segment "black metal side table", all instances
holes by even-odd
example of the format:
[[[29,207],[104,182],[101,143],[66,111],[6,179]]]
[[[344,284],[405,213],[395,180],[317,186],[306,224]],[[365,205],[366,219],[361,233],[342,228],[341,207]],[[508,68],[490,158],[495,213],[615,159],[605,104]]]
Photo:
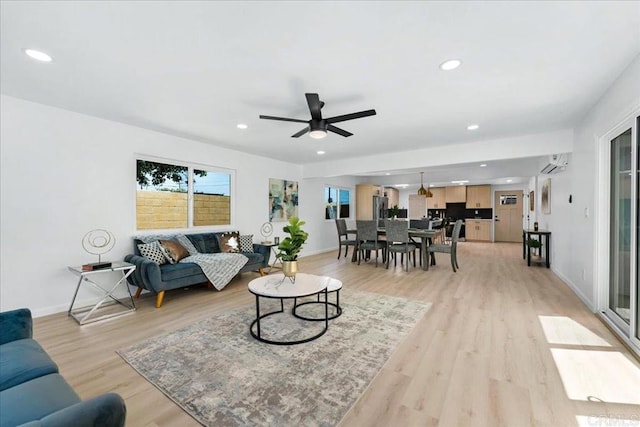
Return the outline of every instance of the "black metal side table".
[[[523,259],[526,258],[527,260],[527,265],[530,266],[531,264],[531,248],[528,242],[531,238],[531,236],[537,236],[537,240],[540,241],[541,245],[544,246],[545,255],[543,260],[545,263],[547,268],[550,268],[550,251],[551,235],[551,231],[545,230],[539,230],[523,229]]]

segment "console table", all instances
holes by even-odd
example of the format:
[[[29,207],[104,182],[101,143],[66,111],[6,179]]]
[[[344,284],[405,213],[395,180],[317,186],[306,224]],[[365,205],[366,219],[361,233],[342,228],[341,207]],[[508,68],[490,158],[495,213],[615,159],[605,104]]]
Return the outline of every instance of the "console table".
[[[527,265],[530,266],[531,264],[531,248],[528,243],[528,240],[533,236],[537,236],[537,240],[544,246],[545,255],[543,260],[546,264],[546,268],[550,268],[550,253],[551,231],[541,230],[523,229],[523,259],[526,258],[527,260]]]

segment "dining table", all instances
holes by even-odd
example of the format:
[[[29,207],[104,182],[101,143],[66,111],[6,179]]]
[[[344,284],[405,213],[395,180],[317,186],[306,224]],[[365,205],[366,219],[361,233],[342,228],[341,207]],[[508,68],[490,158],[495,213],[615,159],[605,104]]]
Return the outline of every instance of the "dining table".
[[[422,269],[427,271],[427,267],[428,256],[427,249],[433,238],[443,230],[438,229],[434,230],[426,229],[409,228],[408,233],[410,238],[420,239],[422,264]],[[377,227],[378,235],[382,236],[386,235],[386,229],[383,227]],[[356,247],[352,256],[352,262],[357,261],[357,256],[358,248]],[[435,265],[435,254],[431,253],[431,266]],[[350,232],[357,233],[358,230],[352,229],[347,231]]]

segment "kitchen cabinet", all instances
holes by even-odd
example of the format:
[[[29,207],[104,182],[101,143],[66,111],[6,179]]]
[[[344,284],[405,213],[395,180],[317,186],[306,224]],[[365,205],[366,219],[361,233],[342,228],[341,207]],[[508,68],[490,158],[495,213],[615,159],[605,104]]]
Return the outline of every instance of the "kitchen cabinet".
[[[466,186],[460,185],[455,186],[451,186],[445,187],[445,198],[446,203],[462,203],[466,202]]]
[[[399,191],[397,188],[389,187],[385,187],[384,190],[388,199],[388,207],[391,208],[397,205],[399,205]]]
[[[465,240],[470,241],[491,241],[491,219],[482,220],[484,219],[467,219],[465,222]]]
[[[426,216],[427,210],[427,198],[422,195],[414,194],[409,194],[409,200],[408,219],[421,219]]]
[[[466,186],[466,208],[470,209],[474,209],[483,208],[481,209],[491,208],[492,201],[491,198],[491,185],[480,185],[478,186]]]
[[[433,197],[427,199],[428,209],[446,209],[446,204],[445,187],[435,187],[428,189],[433,193]]]
[[[361,220],[373,220],[373,196],[383,196],[384,190],[382,186],[371,184],[358,184],[356,187],[356,219]]]

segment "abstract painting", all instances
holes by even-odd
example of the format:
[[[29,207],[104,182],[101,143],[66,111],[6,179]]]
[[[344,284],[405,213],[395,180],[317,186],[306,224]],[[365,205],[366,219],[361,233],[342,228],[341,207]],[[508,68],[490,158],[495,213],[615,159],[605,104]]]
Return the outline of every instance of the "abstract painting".
[[[298,182],[272,178],[269,178],[269,222],[288,222],[290,218],[298,216]]]
[[[542,183],[541,194],[541,208],[543,214],[551,214],[550,203],[550,193],[551,179],[547,179]]]

